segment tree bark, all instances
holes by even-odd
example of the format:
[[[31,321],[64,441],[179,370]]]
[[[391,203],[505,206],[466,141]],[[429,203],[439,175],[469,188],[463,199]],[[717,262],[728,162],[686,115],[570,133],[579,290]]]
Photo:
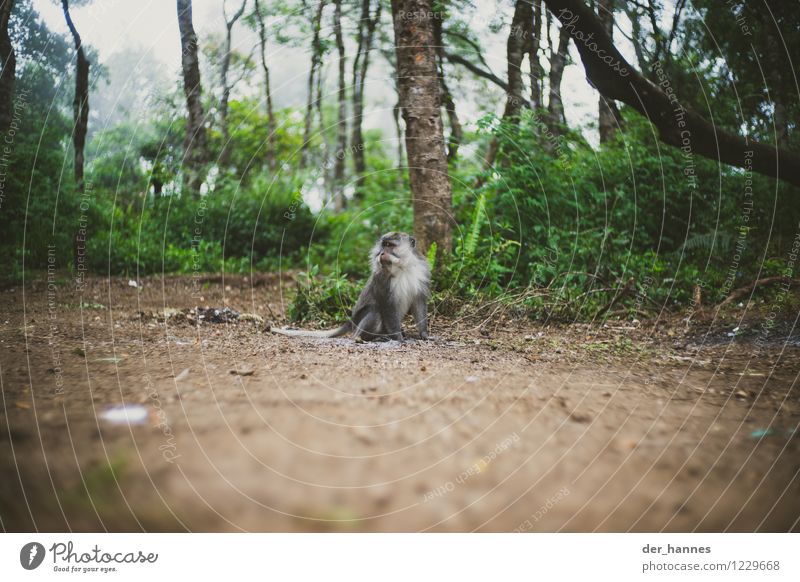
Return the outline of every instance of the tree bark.
[[[321,23],[325,0],[320,0],[316,11],[312,20],[312,44],[311,48],[312,52],[311,65],[308,78],[307,87],[308,93],[307,97],[305,121],[304,126],[303,143],[301,147],[301,153],[300,168],[306,168],[310,161],[310,147],[312,124],[315,108],[315,81],[321,65],[321,53],[322,49],[320,35]]]
[[[266,154],[268,167],[270,171],[274,171],[276,167],[276,123],[273,106],[270,79],[270,72],[267,60],[267,37],[266,26],[261,9],[259,0],[255,0],[255,10],[258,21],[261,63],[264,75],[267,121],[267,130],[268,132]]]
[[[524,89],[521,66],[524,56],[530,45],[528,38],[532,31],[533,19],[533,13],[532,6],[528,0],[517,0],[509,34],[507,40],[507,97],[502,120],[517,122],[522,108],[530,105],[522,94]],[[493,137],[489,144],[484,159],[484,171],[477,178],[473,189],[477,190],[485,184],[487,172],[493,167],[499,150],[500,143],[497,137]]]
[[[503,117],[507,120],[518,118],[521,111],[527,102],[524,96],[524,86],[521,65],[529,45],[528,38],[532,32],[533,16],[532,6],[528,0],[517,0],[507,43],[507,71],[508,85],[507,98]]]
[[[539,58],[539,51],[541,44],[542,20],[542,0],[534,0],[533,9],[533,27],[530,34],[528,50],[530,66],[530,81],[531,107],[537,111],[543,108],[543,85],[544,71]]]
[[[547,125],[549,130],[552,134],[557,136],[563,134],[563,130],[566,122],[561,91],[561,86],[568,53],[569,41],[570,36],[568,31],[563,26],[559,32],[558,46],[555,51],[551,50],[550,61],[548,105]]]
[[[222,90],[222,94],[220,102],[220,122],[223,139],[223,145],[219,160],[221,166],[226,166],[230,158],[230,137],[228,119],[229,101],[232,88],[228,76],[230,66],[232,46],[232,31],[233,27],[243,14],[248,0],[243,0],[241,6],[232,16],[229,21],[226,11],[226,2],[223,0],[222,9],[226,27],[226,32],[224,52],[221,62],[220,75]]]
[[[323,73],[323,65],[321,60],[322,52],[320,52],[320,63],[316,74],[315,87],[314,109],[317,115],[319,126],[319,135],[321,139],[321,157],[322,161],[321,166],[325,192],[331,192],[331,167],[329,155],[330,149],[327,137],[325,120],[323,106],[323,92],[322,92],[324,80]]]
[[[90,65],[84,51],[81,38],[71,18],[68,0],[62,0],[62,7],[67,25],[73,38],[77,55],[75,96],[73,102],[73,118],[74,122],[73,135],[74,161],[74,174],[77,188],[79,192],[84,192],[84,151],[88,125],[89,101],[89,71]]]
[[[334,32],[338,55],[338,89],[337,93],[338,103],[337,138],[335,153],[333,186],[334,206],[335,211],[341,211],[345,205],[343,189],[345,178],[345,172],[347,140],[346,81],[345,83],[346,57],[341,23],[342,11],[342,0],[334,0],[335,4],[334,17]]]
[[[184,88],[188,112],[183,161],[184,183],[194,198],[199,198],[200,190],[203,180],[203,166],[206,154],[206,134],[204,124],[204,115],[201,97],[202,91],[199,67],[197,36],[193,28],[191,0],[177,0],[177,9],[182,51],[182,65]]]
[[[16,66],[16,57],[8,30],[10,17],[13,7],[13,0],[0,0],[0,65],[3,69],[0,73],[0,132],[5,132],[10,126],[13,116],[13,101]]]
[[[432,243],[437,243],[437,256],[450,251],[452,244],[452,195],[444,144],[440,91],[437,72],[431,16],[436,17],[430,0],[392,0],[399,93],[402,112],[406,127],[406,141],[414,214],[414,229],[421,252],[425,254]]]
[[[380,20],[382,3],[378,0],[374,16],[370,17],[371,0],[362,0],[362,8],[358,31],[357,42],[358,46],[353,65],[353,94],[352,98],[353,116],[351,142],[355,173],[359,182],[366,169],[365,163],[364,142],[362,128],[365,84],[371,50],[375,31]]]
[[[644,71],[649,79],[652,72],[652,62],[645,50],[645,38],[640,21],[640,16],[635,7],[625,4],[625,12],[631,23],[631,40],[637,60],[640,69]]]
[[[463,130],[456,110],[455,103],[446,81],[444,66],[445,55],[442,31],[443,21],[443,17],[433,19],[433,29],[437,60],[437,69],[440,83],[441,99],[448,117],[448,121],[450,128],[450,135],[448,141],[447,159],[450,163],[456,159],[459,147],[463,139]]]
[[[613,139],[621,122],[621,118],[618,110],[613,100],[608,100],[600,94],[598,106],[598,124],[600,143],[607,143]],[[613,35],[615,0],[599,0],[598,7],[598,13],[605,30],[609,37],[613,41]]]
[[[800,186],[800,155],[791,151],[760,143],[715,126],[695,112],[682,105],[673,94],[672,99],[666,92],[643,76],[626,61],[610,40],[597,16],[580,0],[544,0],[575,41],[589,81],[607,98],[622,101],[650,120],[659,131],[659,140],[674,147],[689,147],[691,152],[720,162],[747,169]]]

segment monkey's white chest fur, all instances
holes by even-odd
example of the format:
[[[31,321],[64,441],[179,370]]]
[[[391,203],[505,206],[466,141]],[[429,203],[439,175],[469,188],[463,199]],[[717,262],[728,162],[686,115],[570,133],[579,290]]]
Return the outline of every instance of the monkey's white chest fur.
[[[407,314],[414,300],[424,291],[427,280],[427,275],[426,271],[422,265],[416,263],[401,269],[396,269],[393,273],[390,283],[390,290],[393,297],[397,302],[399,314],[401,318]]]

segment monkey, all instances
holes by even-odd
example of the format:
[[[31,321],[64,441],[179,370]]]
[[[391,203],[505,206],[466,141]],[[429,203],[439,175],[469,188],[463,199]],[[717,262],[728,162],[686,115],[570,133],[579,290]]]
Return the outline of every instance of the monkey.
[[[294,337],[335,338],[351,333],[357,341],[385,341],[390,340],[403,341],[402,320],[411,311],[420,339],[429,340],[428,329],[427,304],[430,297],[430,269],[427,261],[416,247],[416,238],[402,232],[390,232],[380,237],[370,252],[371,274],[356,303],[349,320],[337,329],[325,331],[314,331],[283,329],[271,329],[273,333]]]

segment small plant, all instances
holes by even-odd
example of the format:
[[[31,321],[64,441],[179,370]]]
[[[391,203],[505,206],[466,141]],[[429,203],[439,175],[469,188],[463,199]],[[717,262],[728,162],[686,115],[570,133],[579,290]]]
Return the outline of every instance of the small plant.
[[[288,314],[291,321],[295,323],[313,322],[322,325],[327,325],[342,321],[347,318],[358,296],[358,287],[341,274],[320,278],[318,265],[312,265],[310,269],[306,272],[299,273],[297,279],[297,292],[288,309]]]

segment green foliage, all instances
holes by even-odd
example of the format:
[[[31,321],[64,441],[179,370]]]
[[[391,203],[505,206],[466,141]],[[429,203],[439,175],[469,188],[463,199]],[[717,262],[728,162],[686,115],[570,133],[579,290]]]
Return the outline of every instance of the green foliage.
[[[331,150],[336,138],[336,95],[324,97],[308,149],[309,163],[300,168],[305,113],[303,105],[276,110],[275,158],[270,158],[260,62],[235,53],[230,78],[243,77],[229,101],[230,158],[224,166],[218,161],[224,145],[218,117],[219,80],[203,74],[208,140],[203,196],[198,200],[181,193],[186,104],[179,83],[169,90],[126,90],[124,103],[101,95],[103,82],[92,86],[93,111],[115,110],[110,126],[90,121],[85,196],[72,185],[72,93],[59,84],[65,71],[73,71],[71,40],[48,30],[29,0],[17,1],[9,29],[18,59],[16,93],[25,96],[7,165],[0,218],[0,251],[12,260],[6,276],[19,279],[23,268],[44,269],[54,255],[57,268],[73,267],[74,237],[85,229],[87,266],[95,273],[132,276],[153,273],[305,269],[289,311],[293,321],[328,323],[345,319],[369,270],[368,253],[378,236],[390,230],[413,231],[413,208],[406,171],[399,171],[394,136],[365,129],[366,175],[355,179],[348,151],[345,211],[331,212]],[[545,318],[593,318],[631,278],[635,284],[614,308],[630,315],[688,306],[694,285],[702,285],[706,303],[722,300],[728,291],[757,277],[780,273],[800,222],[797,188],[718,164],[657,142],[650,123],[623,108],[624,128],[613,142],[591,148],[582,128],[566,129],[556,143],[548,133],[541,112],[525,112],[517,125],[488,114],[478,121],[474,134],[468,121],[459,159],[450,164],[455,224],[453,249],[428,249],[438,305],[467,312],[475,301],[513,304],[516,313]],[[675,54],[663,54],[663,68],[685,102],[704,112],[713,103],[714,123],[766,140],[773,139],[780,112],[796,143],[797,102],[790,99],[792,77],[757,64],[774,61],[776,33],[759,8],[740,0],[727,7],[701,0],[677,29]],[[314,14],[291,3],[264,3],[268,35],[267,59],[277,58],[276,45],[306,46]],[[459,16],[471,3],[457,2],[437,7],[448,12],[444,36],[449,52],[480,60],[481,35]],[[484,170],[476,155],[495,136],[499,141],[499,156],[477,192],[470,187]],[[138,58],[132,52],[107,61],[118,81],[127,81],[132,72],[119,70]],[[496,109],[491,92],[478,91],[473,103],[485,113]],[[780,30],[797,30],[797,13],[775,14]],[[219,59],[221,46],[206,35],[200,42],[212,61]],[[323,60],[336,58],[323,23]],[[378,32],[375,49],[389,55],[392,41]],[[506,28],[509,14],[500,11],[490,28]],[[141,120],[130,115],[134,105],[147,98]],[[251,8],[242,22],[256,31],[259,26]],[[744,198],[745,180],[752,180],[753,206]],[[788,49],[797,48],[798,35],[785,39]],[[753,27],[753,36],[741,33],[742,21]],[[351,5],[344,16],[354,19],[359,7]],[[95,73],[103,67],[90,50]]]
[[[310,322],[319,323],[325,325],[346,320],[358,296],[359,288],[342,275],[334,275],[323,278],[319,277],[319,267],[315,265],[306,272],[299,273],[297,280],[297,292],[288,309],[289,318],[296,323]]]
[[[428,250],[426,257],[430,271],[433,272],[435,271],[436,263],[436,254],[438,247],[437,243],[434,240],[431,244]]]
[[[95,200],[96,223],[89,245],[89,265],[93,271],[129,275],[168,272],[190,273],[226,270],[247,272],[253,269],[274,268],[280,259],[292,264],[298,262],[313,226],[313,217],[307,207],[299,201],[291,183],[268,186],[266,176],[254,176],[246,188],[230,180],[223,180],[214,192],[197,201],[176,196],[151,200],[144,204],[117,205],[114,200],[98,196]]]

